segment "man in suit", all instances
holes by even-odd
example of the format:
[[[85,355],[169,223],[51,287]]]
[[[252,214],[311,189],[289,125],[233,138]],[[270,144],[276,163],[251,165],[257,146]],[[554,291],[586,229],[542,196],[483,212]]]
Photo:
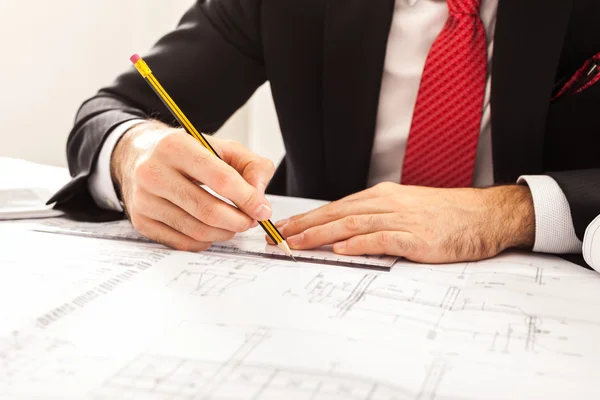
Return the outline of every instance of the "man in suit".
[[[277,224],[293,248],[304,249],[332,243],[339,254],[391,254],[431,263],[485,259],[509,248],[528,248],[535,251],[562,254],[581,254],[581,240],[588,224],[600,213],[600,86],[595,61],[600,49],[600,3],[595,0],[259,0],[199,0],[190,8],[176,30],[163,37],[144,58],[178,104],[200,131],[215,132],[267,79],[271,86],[287,153],[276,171],[271,163],[233,142],[210,138],[224,162],[210,154],[183,131],[169,126],[173,119],[133,67],[81,106],[68,142],[68,158],[73,180],[52,199],[61,208],[88,219],[120,218],[124,208],[136,229],[150,238],[179,249],[201,250],[272,216],[263,192],[295,196],[333,200],[328,206]],[[203,183],[239,205],[243,213],[208,195],[196,183]]]

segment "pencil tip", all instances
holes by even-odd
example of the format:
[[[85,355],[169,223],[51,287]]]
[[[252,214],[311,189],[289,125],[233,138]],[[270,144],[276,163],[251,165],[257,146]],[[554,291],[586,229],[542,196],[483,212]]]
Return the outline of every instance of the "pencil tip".
[[[286,241],[280,242],[277,246],[283,251],[296,262],[298,262],[297,261],[293,255],[293,254]]]

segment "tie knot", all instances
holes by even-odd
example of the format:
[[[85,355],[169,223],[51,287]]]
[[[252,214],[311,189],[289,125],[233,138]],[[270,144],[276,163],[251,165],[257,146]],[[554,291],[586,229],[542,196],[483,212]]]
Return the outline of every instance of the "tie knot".
[[[464,14],[479,15],[481,0],[447,0],[449,10],[451,14]]]

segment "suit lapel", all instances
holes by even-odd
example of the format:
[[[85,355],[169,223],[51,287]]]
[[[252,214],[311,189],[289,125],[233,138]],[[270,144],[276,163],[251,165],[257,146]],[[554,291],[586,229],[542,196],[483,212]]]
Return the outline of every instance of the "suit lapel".
[[[323,93],[325,166],[328,198],[335,199],[364,189],[367,181],[371,153],[375,131],[380,89],[388,36],[393,15],[394,0],[327,0],[327,10],[324,35],[324,60]]]
[[[572,8],[573,0],[499,0],[494,46],[491,104],[492,110],[492,132],[494,167],[494,172],[496,183],[514,182],[521,174],[538,174],[543,172],[543,146],[545,128],[549,104],[565,35]]]

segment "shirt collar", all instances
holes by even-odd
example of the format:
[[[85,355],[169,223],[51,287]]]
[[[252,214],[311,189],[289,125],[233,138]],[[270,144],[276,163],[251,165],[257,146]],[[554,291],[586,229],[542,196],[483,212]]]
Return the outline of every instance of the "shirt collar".
[[[396,0],[396,6],[405,8],[408,7],[412,7],[421,0]]]

